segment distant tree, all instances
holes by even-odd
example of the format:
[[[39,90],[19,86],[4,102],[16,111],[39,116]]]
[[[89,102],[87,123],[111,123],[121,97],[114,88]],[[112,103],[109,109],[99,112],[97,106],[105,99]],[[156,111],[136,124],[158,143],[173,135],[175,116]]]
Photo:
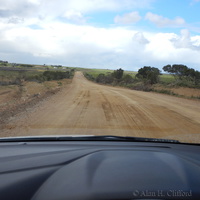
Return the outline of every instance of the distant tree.
[[[159,79],[159,75],[161,74],[159,69],[154,67],[147,66],[143,66],[145,67],[139,69],[137,74],[136,75],[137,78],[141,78],[145,80],[149,81],[150,84],[153,84],[158,83]]]
[[[105,79],[105,83],[110,84],[114,81],[114,78],[112,73],[110,73],[106,75]]]
[[[196,70],[192,69],[194,68],[189,68],[185,65],[179,64],[176,64],[172,65],[167,65],[163,67],[163,70],[175,76],[175,78],[180,79],[178,80],[182,80],[184,79],[188,81],[193,81],[195,85],[199,84],[200,80],[200,72]]]
[[[133,79],[134,80],[132,76],[128,74],[127,74],[123,77],[123,82],[124,80],[125,84],[133,83]]]
[[[46,81],[47,79],[47,81],[54,80],[58,80],[66,78],[70,78],[70,72],[68,71],[64,72],[58,71],[45,71],[44,70],[43,75]]]
[[[173,65],[167,65],[163,67],[163,70],[173,75],[177,78],[182,79],[186,74],[189,68],[185,65],[179,64],[175,64]]]
[[[200,84],[200,72],[199,71],[195,71],[194,76],[194,81],[195,85],[196,85]]]
[[[124,70],[120,68],[120,69],[115,70],[113,73],[113,77],[119,80],[120,79],[123,77]]]
[[[106,75],[102,73],[98,75],[96,79],[97,84],[98,83],[111,84],[114,80],[113,75],[111,74]]]
[[[173,73],[172,68],[172,66],[168,64],[169,65],[164,66],[163,69],[164,71],[172,74]]]
[[[196,85],[200,84],[200,72],[191,68],[187,70],[185,74],[186,79],[189,81],[193,81],[195,85]]]
[[[105,83],[106,76],[104,75],[106,74],[102,74],[102,73],[98,75],[96,79],[96,82],[99,83]]]

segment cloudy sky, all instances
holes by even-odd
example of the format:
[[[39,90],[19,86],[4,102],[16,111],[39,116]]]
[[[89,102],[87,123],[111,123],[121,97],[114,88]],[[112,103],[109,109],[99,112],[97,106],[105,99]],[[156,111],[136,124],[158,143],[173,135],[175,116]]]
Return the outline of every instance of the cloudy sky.
[[[195,69],[200,70],[200,0],[0,0],[0,60],[6,60],[10,62],[37,64],[59,64],[67,66],[97,68],[115,69],[120,67],[127,70],[131,70],[135,71],[144,66],[152,66],[160,68],[167,64],[184,64]]]

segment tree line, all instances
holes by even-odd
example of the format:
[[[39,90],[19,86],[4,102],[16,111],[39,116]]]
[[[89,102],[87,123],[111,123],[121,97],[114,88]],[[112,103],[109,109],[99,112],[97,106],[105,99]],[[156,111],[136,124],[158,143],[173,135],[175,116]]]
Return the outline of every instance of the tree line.
[[[162,68],[163,70],[164,71],[174,76],[177,81],[187,81],[191,82],[195,85],[199,85],[200,83],[200,72],[192,68],[190,68],[185,65],[180,64],[176,64],[170,65],[168,64]],[[146,66],[140,69],[139,70],[136,76],[136,77],[141,78],[145,80],[149,81],[150,84],[154,84],[159,82],[160,75],[162,75],[160,70],[157,68],[148,66],[147,68]]]
[[[73,77],[74,73],[74,69],[67,71],[45,71],[41,74],[33,75],[28,77],[27,76],[25,80],[30,81],[41,82],[55,80],[68,79]]]
[[[99,75],[95,78],[92,74],[88,73],[85,73],[86,78],[88,78],[90,80],[94,81],[98,83],[105,84],[112,84],[116,85],[125,84],[133,83],[134,82],[134,78],[130,75],[128,74],[124,74],[124,70],[120,68],[118,69],[113,71],[113,73],[109,73],[105,74],[103,73],[97,74]]]
[[[101,73],[95,78],[90,74],[86,74],[86,77],[91,80],[98,82],[96,83],[109,84],[126,85],[142,81],[145,85],[152,85],[160,82],[160,76],[162,75],[161,71],[157,68],[149,66],[145,66],[141,68],[140,68],[137,73],[135,77],[133,77],[129,74],[125,74],[123,69],[120,68],[116,70],[112,73],[105,74]],[[193,85],[196,86],[200,86],[200,72],[192,68],[190,68],[185,65],[180,64],[176,64],[170,65],[168,64],[162,68],[164,72],[166,72],[174,76],[176,81],[180,83],[185,81],[189,82]]]
[[[172,65],[167,65],[163,67],[163,69],[164,71],[169,73],[173,75],[176,79],[182,80],[186,79],[185,80],[191,81],[196,85],[198,85],[200,82],[200,72],[192,68],[189,68],[185,65],[179,64],[176,64]]]

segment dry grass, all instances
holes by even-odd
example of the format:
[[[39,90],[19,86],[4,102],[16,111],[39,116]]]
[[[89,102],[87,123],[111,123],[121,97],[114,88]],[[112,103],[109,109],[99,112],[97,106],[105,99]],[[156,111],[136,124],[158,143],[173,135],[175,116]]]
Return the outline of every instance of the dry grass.
[[[0,86],[0,111],[7,109],[7,108],[17,104],[20,103],[20,104],[24,102],[29,101],[33,98],[41,96],[50,91],[52,91],[60,88],[66,85],[67,84],[71,83],[71,79],[62,79],[64,80],[54,81],[47,81],[42,83],[32,82],[22,82],[24,83],[20,86],[16,85],[2,86]]]
[[[193,88],[181,87],[169,87],[161,85],[154,85],[153,88],[153,90],[158,92],[160,91],[162,93],[171,94],[177,96],[178,96],[186,98],[191,98],[200,99],[200,89]]]

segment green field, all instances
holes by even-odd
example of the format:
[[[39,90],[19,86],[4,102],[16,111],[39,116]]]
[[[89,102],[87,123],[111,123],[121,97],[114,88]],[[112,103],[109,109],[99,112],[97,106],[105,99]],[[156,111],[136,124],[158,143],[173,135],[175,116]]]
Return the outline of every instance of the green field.
[[[168,84],[174,82],[175,80],[174,76],[169,74],[162,74],[164,75],[160,75],[160,80],[163,84],[164,83]]]

